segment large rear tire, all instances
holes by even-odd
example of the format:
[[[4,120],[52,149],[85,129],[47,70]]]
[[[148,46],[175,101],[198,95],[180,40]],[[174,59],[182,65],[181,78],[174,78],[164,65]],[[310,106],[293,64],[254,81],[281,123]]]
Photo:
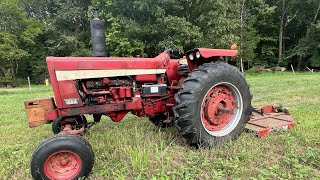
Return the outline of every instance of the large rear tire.
[[[46,140],[37,148],[33,154],[30,165],[31,165],[31,173],[32,177],[36,180],[45,179],[45,180],[54,179],[76,179],[80,178],[87,177],[91,171],[93,167],[94,161],[94,154],[92,150],[91,145],[82,137],[78,135],[73,135],[69,134],[63,135],[59,134],[51,137]]]
[[[181,88],[175,96],[176,104],[174,108],[174,112],[176,117],[175,124],[179,132],[187,141],[190,145],[211,147],[223,143],[228,140],[237,138],[243,130],[244,126],[247,122],[252,111],[251,104],[252,95],[250,94],[249,87],[244,77],[234,66],[221,62],[216,62],[214,63],[207,63],[202,65],[191,73],[187,79],[182,83]]]

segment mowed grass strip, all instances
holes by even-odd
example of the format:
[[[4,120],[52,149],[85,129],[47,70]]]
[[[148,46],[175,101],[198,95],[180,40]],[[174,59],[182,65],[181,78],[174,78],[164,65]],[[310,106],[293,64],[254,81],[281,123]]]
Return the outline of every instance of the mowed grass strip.
[[[162,129],[155,128],[146,118],[138,118],[129,114],[121,123],[114,123],[104,116],[101,123],[89,130],[84,137],[92,144],[95,154],[95,164],[93,173],[88,179],[320,179],[320,74],[315,74],[269,73],[247,75],[247,80],[251,85],[251,91],[254,96],[253,105],[257,107],[270,104],[281,104],[288,109],[295,118],[297,125],[295,129],[276,133],[272,136],[262,138],[258,138],[251,134],[243,133],[238,140],[228,143],[222,147],[214,149],[191,149],[178,134],[174,128]],[[23,102],[27,99],[52,96],[51,87],[41,86],[33,86],[32,93],[24,88],[18,90],[0,89],[0,179],[31,179],[29,171],[29,162],[35,148],[46,138],[52,134],[50,124],[32,129],[28,128]]]

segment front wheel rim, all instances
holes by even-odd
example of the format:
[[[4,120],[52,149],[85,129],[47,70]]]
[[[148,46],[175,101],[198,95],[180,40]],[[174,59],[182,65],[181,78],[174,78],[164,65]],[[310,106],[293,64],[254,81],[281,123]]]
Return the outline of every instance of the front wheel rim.
[[[46,176],[50,179],[61,179],[65,180],[74,178],[79,174],[81,170],[82,164],[81,158],[75,153],[70,151],[66,151],[62,151],[56,152],[53,154],[45,161],[44,166],[44,172]]]
[[[240,92],[237,87],[230,83],[226,82],[222,82],[211,87],[207,92],[202,101],[200,115],[202,124],[204,128],[210,135],[219,137],[228,135],[231,132],[237,127],[241,118],[243,109],[243,100]]]

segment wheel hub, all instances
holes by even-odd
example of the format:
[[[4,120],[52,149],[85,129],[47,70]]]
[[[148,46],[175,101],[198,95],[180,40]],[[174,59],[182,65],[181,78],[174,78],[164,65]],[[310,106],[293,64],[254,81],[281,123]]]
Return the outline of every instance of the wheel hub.
[[[47,176],[51,179],[71,179],[77,176],[81,169],[82,164],[79,156],[73,152],[69,151],[59,151],[50,156],[46,161],[44,165],[44,171]]]
[[[62,159],[60,162],[61,167],[62,166],[65,166],[69,164],[70,160],[68,159]]]
[[[227,126],[231,119],[232,119],[234,107],[234,99],[232,93],[227,87],[221,85],[213,87],[209,90],[207,94],[204,98],[201,108],[201,111],[202,121],[206,129],[210,131],[218,131],[222,129]]]

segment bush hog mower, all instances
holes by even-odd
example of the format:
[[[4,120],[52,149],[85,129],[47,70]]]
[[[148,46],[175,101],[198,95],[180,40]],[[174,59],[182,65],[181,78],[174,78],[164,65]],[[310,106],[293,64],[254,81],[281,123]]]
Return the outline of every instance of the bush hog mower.
[[[75,179],[88,176],[92,169],[94,162],[94,154],[90,145],[81,135],[100,120],[103,115],[110,117],[113,122],[120,122],[128,112],[140,117],[148,117],[156,126],[163,127],[174,125],[182,136],[186,139],[187,143],[194,146],[212,147],[231,139],[237,138],[244,129],[252,113],[251,101],[252,97],[249,90],[249,86],[244,77],[235,67],[220,61],[221,57],[238,55],[236,50],[229,50],[198,48],[191,50],[186,53],[187,64],[170,58],[170,49],[153,58],[126,58],[106,57],[104,25],[95,15],[95,19],[91,20],[93,51],[94,57],[47,57],[47,64],[54,94],[54,98],[46,98],[29,100],[25,102],[30,128],[51,123],[54,135],[42,143],[34,152],[31,162],[31,173],[34,179]],[[255,113],[259,114],[251,126],[264,130],[268,128],[260,126],[258,121],[278,115],[273,107],[269,107],[267,112],[260,110]],[[85,115],[93,115],[93,122],[87,122]],[[264,113],[270,113],[266,117]],[[288,123],[291,120],[283,120]]]

